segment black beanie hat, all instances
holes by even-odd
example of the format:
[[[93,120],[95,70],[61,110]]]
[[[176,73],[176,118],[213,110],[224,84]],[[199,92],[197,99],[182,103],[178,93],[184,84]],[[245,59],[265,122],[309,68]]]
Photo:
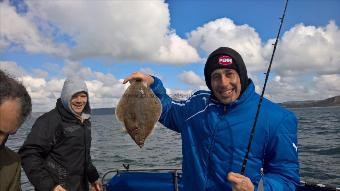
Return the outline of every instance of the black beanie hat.
[[[230,48],[226,47],[220,47],[211,53],[208,58],[205,65],[204,70],[205,79],[207,87],[211,90],[211,75],[213,71],[217,69],[224,68],[232,69],[236,70],[240,78],[241,88],[241,95],[246,88],[247,88],[248,84],[248,79],[246,67],[242,58],[240,54],[234,50]]]

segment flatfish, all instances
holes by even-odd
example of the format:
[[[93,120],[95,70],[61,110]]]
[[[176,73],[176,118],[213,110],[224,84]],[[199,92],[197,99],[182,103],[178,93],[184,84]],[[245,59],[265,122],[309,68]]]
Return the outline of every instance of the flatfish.
[[[119,102],[116,108],[116,115],[117,119],[123,123],[128,133],[138,146],[142,148],[147,137],[150,135],[154,128],[156,123],[159,119],[161,114],[162,108],[160,101],[152,91],[152,90],[147,87],[143,84],[141,80],[137,80],[131,84],[124,93]]]

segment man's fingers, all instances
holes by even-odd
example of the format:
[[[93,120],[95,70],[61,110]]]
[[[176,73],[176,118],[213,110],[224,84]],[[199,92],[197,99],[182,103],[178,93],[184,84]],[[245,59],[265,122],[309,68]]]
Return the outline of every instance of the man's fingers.
[[[102,186],[99,182],[97,185],[96,183],[96,191],[102,191]]]
[[[146,87],[148,87],[154,82],[153,78],[149,75],[145,74],[141,72],[135,72],[131,74],[131,75],[124,79],[123,84],[126,84],[128,82],[132,83],[137,80],[141,80]]]
[[[132,75],[124,79],[123,84],[127,84],[126,83],[133,80],[134,78],[134,76]]]
[[[232,183],[236,184],[241,182],[243,178],[246,178],[242,175],[237,173],[231,172],[229,172],[227,177],[228,181],[232,182]]]
[[[249,178],[238,173],[230,172],[227,177],[228,181],[232,184],[233,190],[237,191],[254,190],[254,186],[250,179],[251,178]]]
[[[103,190],[101,182],[99,182],[98,180],[96,181],[95,182],[91,184],[91,191],[102,191]]]
[[[60,185],[59,185],[55,187],[54,190],[55,191],[68,191],[65,189]]]
[[[146,77],[145,77],[146,75],[140,72],[135,72],[131,74],[131,75],[124,79],[123,84],[124,84],[130,81],[135,81],[137,79],[142,79],[140,80],[144,81]]]

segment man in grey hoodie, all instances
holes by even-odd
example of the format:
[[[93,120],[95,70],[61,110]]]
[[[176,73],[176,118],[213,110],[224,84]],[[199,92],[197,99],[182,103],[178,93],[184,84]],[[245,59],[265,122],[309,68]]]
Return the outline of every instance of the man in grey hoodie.
[[[99,176],[97,170],[93,165],[90,156],[91,136],[90,107],[88,97],[88,91],[85,82],[79,78],[75,77],[66,79],[61,93],[61,97],[57,100],[56,107],[52,110],[44,114],[37,119],[19,152],[22,161],[22,165],[25,172],[30,181],[34,186],[36,190],[47,191],[45,190],[62,191],[78,191],[89,190],[88,182],[91,182],[91,190],[100,191],[102,188],[98,180]]]

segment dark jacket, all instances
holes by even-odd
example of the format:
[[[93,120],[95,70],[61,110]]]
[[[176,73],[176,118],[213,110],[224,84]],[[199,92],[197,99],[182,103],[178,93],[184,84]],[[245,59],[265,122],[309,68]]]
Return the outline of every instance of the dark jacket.
[[[69,191],[78,190],[88,190],[88,181],[92,183],[99,178],[98,172],[92,164],[90,156],[91,136],[91,124],[88,118],[83,123],[70,112],[64,108],[59,98],[57,101],[56,108],[38,118],[33,126],[31,131],[23,145],[19,151],[22,161],[22,165],[25,172],[30,181],[34,186],[36,190],[46,191],[53,189],[56,185],[60,184]]]
[[[17,153],[16,153],[3,145],[0,145],[0,191],[20,191],[20,181],[21,173],[20,158]]]

